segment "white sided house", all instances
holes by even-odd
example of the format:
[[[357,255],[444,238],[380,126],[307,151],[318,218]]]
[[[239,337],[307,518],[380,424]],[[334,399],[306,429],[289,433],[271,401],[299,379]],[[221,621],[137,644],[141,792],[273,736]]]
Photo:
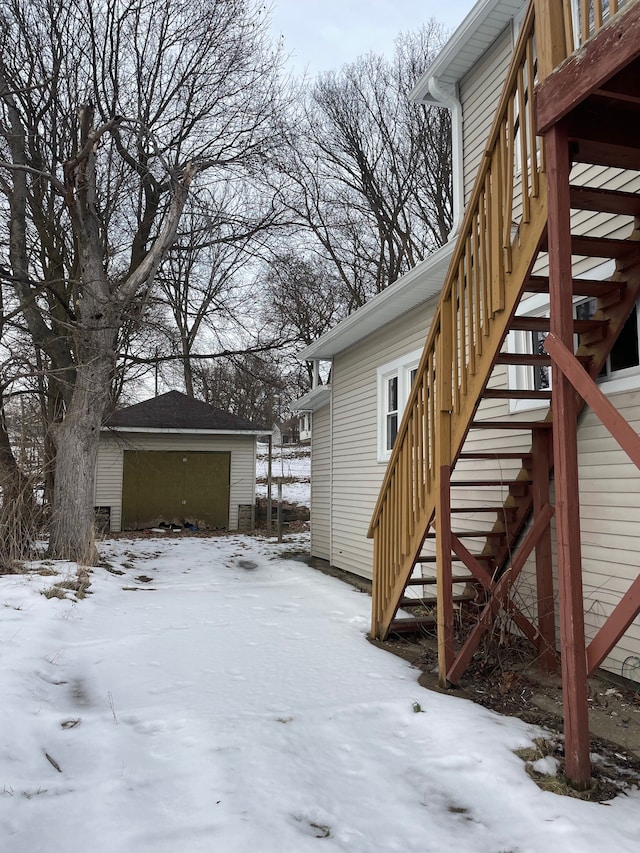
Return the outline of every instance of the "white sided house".
[[[452,110],[456,225],[447,245],[299,354],[304,361],[331,362],[331,385],[314,387],[296,406],[312,414],[312,555],[374,581],[372,635],[382,637],[401,628],[409,597],[427,603],[437,587],[438,607],[450,609],[456,593],[487,602],[486,631],[501,612],[537,646],[550,669],[559,642],[555,623],[562,618],[562,587],[582,604],[576,630],[591,672],[597,665],[640,683],[640,473],[632,460],[640,424],[640,348],[639,343],[640,245],[635,219],[640,213],[640,42],[623,48],[640,29],[640,3],[560,0],[479,0],[415,88],[413,99]],[[441,679],[457,683],[474,649],[457,647],[448,615],[439,625]],[[554,155],[568,150],[568,174],[548,180]],[[564,382],[572,383],[562,415],[551,399]],[[556,555],[572,551],[570,581]],[[558,210],[566,212],[567,233],[557,238]],[[555,315],[570,329],[560,347]],[[586,55],[595,83],[583,82]],[[582,60],[582,75],[571,65]]]
[[[482,0],[476,4],[415,89],[414,98],[452,110],[454,227],[449,243],[298,354],[302,361],[331,363],[330,386],[319,385],[295,403],[298,411],[312,415],[311,554],[337,567],[371,579],[373,571],[373,542],[366,536],[400,421],[455,247],[456,236],[486,142],[525,5],[523,0]]]
[[[102,429],[96,470],[95,503],[98,522],[104,529],[113,531],[146,529],[161,526],[171,526],[202,530],[227,530],[250,529],[254,526],[257,438],[271,432],[247,420],[214,408],[177,391],[172,391],[140,403],[115,411],[106,421]]]

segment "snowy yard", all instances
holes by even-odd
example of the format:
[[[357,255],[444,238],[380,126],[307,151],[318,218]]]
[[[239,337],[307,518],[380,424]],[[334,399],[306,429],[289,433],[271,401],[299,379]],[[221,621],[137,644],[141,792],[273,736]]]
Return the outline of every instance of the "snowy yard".
[[[310,446],[293,445],[282,447],[274,446],[272,453],[272,500],[277,500],[277,487],[275,482],[276,478],[281,478],[283,482],[282,492],[284,502],[310,507]],[[256,493],[258,497],[265,498],[267,493],[268,453],[266,444],[259,444],[257,458],[257,486]]]
[[[217,538],[107,540],[101,547],[108,568],[92,569],[90,595],[78,602],[42,596],[61,577],[33,574],[0,577],[0,663],[3,683],[0,808],[0,850],[4,853],[199,853],[304,853],[318,850],[357,853],[419,853],[457,850],[474,853],[594,853],[638,850],[640,796],[637,792],[602,806],[539,791],[512,750],[529,745],[538,730],[457,698],[424,691],[417,684],[418,672],[401,660],[367,643],[369,597],[282,554],[306,543],[303,536],[281,546],[244,535]],[[74,566],[49,566],[70,577]]]

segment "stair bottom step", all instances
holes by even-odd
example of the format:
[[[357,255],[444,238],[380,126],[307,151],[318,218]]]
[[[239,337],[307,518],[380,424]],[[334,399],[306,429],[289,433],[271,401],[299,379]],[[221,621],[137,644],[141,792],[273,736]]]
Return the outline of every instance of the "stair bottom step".
[[[435,596],[426,596],[422,597],[407,597],[400,600],[398,607],[404,609],[410,607],[431,606],[435,605],[437,600]],[[451,596],[454,603],[472,600],[475,596],[475,592],[469,592]]]
[[[437,583],[437,577],[412,577],[407,582],[406,586],[420,586],[433,585]],[[471,575],[457,576],[453,575],[451,579],[451,583],[461,583],[472,582],[476,579]]]
[[[393,620],[390,625],[389,630],[391,634],[413,633],[420,632],[422,628],[436,627],[436,620],[435,616],[425,616],[427,617]]]

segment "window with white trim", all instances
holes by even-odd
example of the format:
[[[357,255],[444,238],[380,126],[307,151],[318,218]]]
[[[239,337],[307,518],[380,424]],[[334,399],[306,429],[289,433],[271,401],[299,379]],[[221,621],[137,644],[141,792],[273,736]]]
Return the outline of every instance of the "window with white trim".
[[[421,354],[421,350],[417,350],[378,368],[377,372],[378,428],[378,461],[388,461],[395,442],[405,406],[408,399],[411,387],[417,373],[417,369]]]
[[[607,383],[607,392],[626,390],[640,387],[640,302],[638,302],[626,322],[605,363],[597,381]],[[510,388],[533,390],[551,390],[551,366],[521,366],[509,366],[508,384]],[[527,332],[520,331],[509,333],[507,348],[509,352],[542,354],[546,353],[544,346],[545,332]],[[587,320],[593,317],[597,308],[597,301],[594,297],[574,301],[574,315],[576,319]],[[510,400],[510,411],[518,411],[540,407],[540,403],[533,400]],[[526,316],[548,316],[548,304],[544,309],[533,310]]]

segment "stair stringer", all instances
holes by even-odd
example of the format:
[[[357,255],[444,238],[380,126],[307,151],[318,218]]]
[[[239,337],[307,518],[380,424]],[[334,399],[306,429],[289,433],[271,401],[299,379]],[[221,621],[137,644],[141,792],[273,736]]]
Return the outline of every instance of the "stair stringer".
[[[461,450],[499,353],[509,328],[511,319],[519,305],[525,284],[530,275],[546,232],[547,216],[546,180],[541,172],[538,196],[531,199],[529,221],[521,223],[518,234],[511,248],[511,269],[504,272],[504,308],[494,312],[489,324],[489,334],[484,338],[482,353],[476,358],[475,370],[468,375],[466,393],[461,397],[459,408],[451,410],[450,419],[451,434],[450,441],[451,454],[449,462],[452,469]],[[425,538],[435,517],[439,488],[437,478],[432,480],[426,500],[415,520],[413,531],[401,522],[400,538],[404,537],[404,546],[400,550],[394,584],[386,591],[375,588],[375,583],[380,581],[380,572],[374,571],[374,593],[387,599],[380,619],[372,618],[372,635],[380,639],[386,638],[404,591],[424,544]],[[376,562],[378,539],[374,534],[374,566]],[[394,494],[392,482],[387,494]]]
[[[609,296],[599,299],[598,308],[594,318],[607,320],[606,332],[601,338],[581,343],[575,355],[587,365],[585,369],[593,381],[597,379],[636,302],[640,296],[640,232],[637,227],[628,239],[630,245],[628,255],[616,261],[616,271],[609,281],[624,282],[625,286],[620,299],[611,305]],[[489,536],[482,552],[482,556],[492,556],[495,569],[493,577],[495,583],[507,571],[517,557],[520,541],[533,517],[532,487],[518,497],[510,496],[510,503],[496,509],[497,517],[492,531],[503,523],[507,534],[503,543],[499,544]],[[446,674],[448,683],[457,683],[482,635],[476,632],[473,645],[466,643],[456,655]],[[504,523],[504,509],[508,506],[517,508],[510,524]],[[576,394],[578,423],[585,406],[584,401]],[[494,590],[486,590],[484,609],[490,606]],[[529,472],[528,466],[523,466],[515,479],[525,478]],[[549,456],[549,478],[553,480],[553,457]],[[485,633],[490,628],[491,620],[480,620]],[[553,422],[553,411],[551,406],[545,418],[545,422]],[[537,638],[540,643],[545,639],[538,634]],[[532,451],[524,455],[531,456]]]
[[[581,343],[576,353],[576,357],[588,360],[586,370],[594,381],[599,375],[628,318],[629,314],[640,297],[640,231],[636,230],[629,238],[629,243],[633,244],[629,256],[617,262],[616,271],[609,281],[625,282],[623,297],[613,305],[599,305],[594,319],[606,319],[608,323],[605,336],[599,340]],[[505,526],[507,533],[507,542],[502,546],[493,548],[489,541],[481,554],[493,555],[498,577],[508,566],[509,557],[514,551],[517,541],[531,519],[532,503],[530,493],[514,500],[518,508],[511,524]],[[578,397],[577,402],[579,418],[585,406],[584,401]],[[529,469],[524,465],[516,477],[524,479]],[[498,517],[496,524],[502,521],[505,505],[502,509],[497,509]],[[551,405],[545,420],[553,421],[553,409]],[[553,468],[552,463],[549,471],[552,479]],[[513,508],[512,502],[508,507]]]

